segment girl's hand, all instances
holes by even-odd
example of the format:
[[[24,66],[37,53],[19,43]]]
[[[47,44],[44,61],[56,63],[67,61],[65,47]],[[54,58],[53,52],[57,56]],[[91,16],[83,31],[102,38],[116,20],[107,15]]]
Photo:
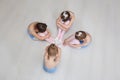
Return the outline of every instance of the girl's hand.
[[[45,37],[48,38],[51,36],[50,33]]]
[[[67,45],[67,41],[65,40],[64,39],[63,45],[66,46]]]

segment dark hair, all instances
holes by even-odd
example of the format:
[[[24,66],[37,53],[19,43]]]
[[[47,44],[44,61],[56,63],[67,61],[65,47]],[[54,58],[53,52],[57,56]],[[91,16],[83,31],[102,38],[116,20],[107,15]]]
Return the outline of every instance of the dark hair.
[[[55,44],[51,44],[48,48],[48,56],[56,56],[57,53],[58,55],[58,48]]]
[[[75,38],[79,40],[81,40],[85,39],[87,35],[86,32],[82,31],[77,31],[75,34]]]
[[[63,11],[60,16],[63,22],[65,22],[71,19],[70,16],[70,12],[68,11]],[[66,16],[65,17],[65,15],[66,15]]]
[[[39,33],[40,31],[41,33],[46,31],[47,27],[48,26],[44,23],[38,23],[35,25],[35,29],[37,29]]]

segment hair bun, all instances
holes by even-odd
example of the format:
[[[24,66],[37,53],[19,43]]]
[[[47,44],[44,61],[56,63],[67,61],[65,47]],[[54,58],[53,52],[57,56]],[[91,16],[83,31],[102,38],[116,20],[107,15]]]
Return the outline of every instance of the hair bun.
[[[63,13],[63,17],[64,15],[66,19],[68,16],[67,12],[65,10]]]
[[[55,44],[51,44],[50,46],[51,48],[55,48],[56,47]]]
[[[48,48],[48,55],[51,56],[56,56],[57,53],[58,55],[58,47],[54,44],[50,44],[50,46]]]
[[[81,36],[82,34],[82,32],[78,32],[78,36]]]

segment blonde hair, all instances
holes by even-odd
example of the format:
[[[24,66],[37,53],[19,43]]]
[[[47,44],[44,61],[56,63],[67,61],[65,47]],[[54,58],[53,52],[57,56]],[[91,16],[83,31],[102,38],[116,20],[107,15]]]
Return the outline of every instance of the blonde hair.
[[[55,44],[51,44],[48,48],[48,58],[51,56],[56,56],[58,53],[58,48]]]

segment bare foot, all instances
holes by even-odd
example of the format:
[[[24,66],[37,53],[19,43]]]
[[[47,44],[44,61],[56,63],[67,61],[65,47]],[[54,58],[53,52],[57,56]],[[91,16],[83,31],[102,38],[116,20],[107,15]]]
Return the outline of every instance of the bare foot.
[[[67,45],[65,41],[64,40],[63,44],[65,47]]]

